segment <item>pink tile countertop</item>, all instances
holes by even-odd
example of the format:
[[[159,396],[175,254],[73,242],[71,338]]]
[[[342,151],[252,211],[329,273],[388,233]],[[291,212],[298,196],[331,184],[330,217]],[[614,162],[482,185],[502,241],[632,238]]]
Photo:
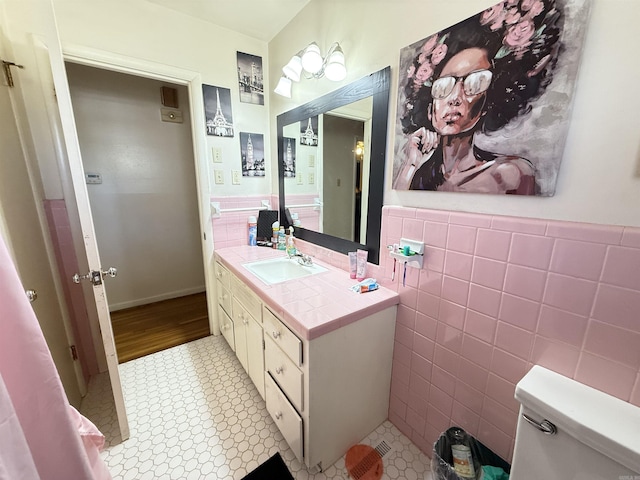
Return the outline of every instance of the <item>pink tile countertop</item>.
[[[243,264],[264,259],[285,256],[284,252],[263,247],[235,246],[216,250],[215,258],[249,286],[273,312],[277,314],[291,329],[304,339],[311,340],[377,312],[399,303],[400,298],[397,293],[389,289],[382,287],[374,291],[360,294],[351,291],[350,287],[356,284],[357,280],[349,278],[349,273],[314,258],[313,262],[327,269],[327,271],[299,279],[291,280],[271,285],[266,284],[244,267]]]

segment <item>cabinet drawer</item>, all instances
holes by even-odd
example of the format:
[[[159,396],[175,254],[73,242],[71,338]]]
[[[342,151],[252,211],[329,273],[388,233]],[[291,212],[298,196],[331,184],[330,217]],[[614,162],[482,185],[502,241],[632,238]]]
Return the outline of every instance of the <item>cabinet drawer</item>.
[[[225,288],[230,289],[231,283],[231,274],[228,269],[220,263],[216,261],[215,270],[215,274],[216,278]]]
[[[298,411],[303,411],[303,374],[285,354],[276,345],[272,337],[265,337],[265,365],[266,369],[291,401]]]
[[[216,289],[217,291],[217,303],[222,306],[229,316],[233,315],[232,314],[232,300],[231,295],[228,288],[224,287],[224,285],[218,280]]]
[[[294,408],[289,402],[269,374],[265,374],[265,387],[266,407],[283,436],[299,461],[303,464],[303,441],[302,420]]]
[[[234,327],[233,321],[231,319],[219,304],[218,306],[218,312],[221,332],[233,351],[235,352]]]
[[[302,343],[300,339],[284,325],[281,320],[272,313],[268,308],[264,307],[263,313],[265,336],[272,338],[275,342],[297,366],[302,366]]]
[[[234,295],[257,322],[262,323],[262,304],[260,298],[245,284],[234,276],[232,278],[232,290]]]

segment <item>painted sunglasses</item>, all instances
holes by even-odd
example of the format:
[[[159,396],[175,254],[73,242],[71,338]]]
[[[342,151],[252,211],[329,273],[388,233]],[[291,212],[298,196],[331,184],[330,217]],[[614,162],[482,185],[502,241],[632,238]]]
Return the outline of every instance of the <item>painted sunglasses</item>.
[[[431,89],[431,93],[434,99],[443,99],[450,95],[458,81],[462,81],[463,89],[464,93],[469,96],[476,95],[487,91],[490,85],[492,77],[492,72],[485,69],[472,72],[467,75],[462,77],[452,76],[446,76],[438,78],[434,81]]]

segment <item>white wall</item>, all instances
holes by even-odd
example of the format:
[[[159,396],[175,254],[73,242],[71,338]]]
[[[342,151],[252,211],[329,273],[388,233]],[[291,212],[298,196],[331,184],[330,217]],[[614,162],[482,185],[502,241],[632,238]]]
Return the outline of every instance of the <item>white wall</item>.
[[[268,69],[267,46],[265,42],[246,36],[141,0],[132,0],[125,2],[81,2],[65,0],[53,0],[62,48],[66,50],[78,46],[200,73],[202,83],[231,89],[233,119],[236,132],[234,138],[207,137],[207,161],[212,161],[212,146],[221,147],[223,155],[223,163],[215,166],[225,172],[225,185],[215,185],[213,179],[213,168],[209,168],[212,195],[243,195],[249,192],[259,194],[271,194],[271,186],[267,177],[271,174],[268,164],[265,178],[243,178],[241,185],[231,185],[231,170],[241,170],[239,131],[264,133],[266,153],[270,150],[268,130],[268,95],[263,106],[239,102],[236,51],[262,56],[265,74],[266,90],[270,90],[266,73]]]
[[[640,226],[640,124],[635,118],[640,108],[640,100],[635,83],[640,76],[640,62],[636,61],[640,38],[636,33],[640,10],[638,0],[593,0],[591,13],[575,95],[570,127],[555,196],[548,198],[504,198],[500,196],[435,192],[391,191],[391,171],[393,155],[393,135],[388,135],[385,204],[598,223]],[[303,80],[293,86],[293,99],[287,99],[273,95],[271,101],[271,125],[274,132],[276,115],[388,65],[392,68],[390,130],[393,129],[396,111],[399,53],[400,49],[494,4],[496,0],[459,0],[454,2],[439,0],[419,0],[352,2],[328,2],[313,0],[269,45],[271,83],[275,84],[281,73],[280,69],[295,52],[315,40],[325,52],[333,41],[340,42],[346,55],[348,78],[338,84],[325,80]],[[276,142],[272,141],[272,157],[275,158]]]
[[[69,63],[67,72],[85,172],[100,173],[103,183],[87,185],[99,249],[104,267],[115,266],[120,274],[116,280],[108,280],[110,311],[204,291],[204,278],[198,219],[196,179],[187,88],[145,78]],[[160,91],[162,86],[176,87],[183,123],[162,122],[160,112],[162,107]]]

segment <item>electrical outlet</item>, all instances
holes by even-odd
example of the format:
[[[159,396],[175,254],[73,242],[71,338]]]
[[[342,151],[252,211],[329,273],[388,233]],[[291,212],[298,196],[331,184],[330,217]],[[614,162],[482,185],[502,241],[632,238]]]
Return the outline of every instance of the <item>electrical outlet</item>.
[[[232,184],[235,185],[239,185],[241,182],[241,172],[237,170],[233,170],[232,173]]]
[[[222,157],[222,148],[220,147],[213,147],[212,150],[213,163],[221,163],[223,162]]]
[[[311,167],[315,167],[315,156],[311,154],[310,154],[308,158],[308,166]]]
[[[298,186],[303,184],[303,177],[302,173],[298,172],[296,176]]]
[[[215,185],[216,184],[220,185],[224,184],[224,174],[223,170],[214,170]]]
[[[309,173],[308,180],[310,181],[307,183],[311,184],[314,184],[315,178],[315,177],[314,173]]]

